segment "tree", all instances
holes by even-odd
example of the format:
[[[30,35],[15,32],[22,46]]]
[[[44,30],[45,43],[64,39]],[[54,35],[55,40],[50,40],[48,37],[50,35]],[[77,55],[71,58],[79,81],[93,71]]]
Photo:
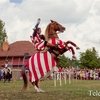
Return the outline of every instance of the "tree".
[[[80,60],[81,66],[89,68],[96,68],[100,67],[100,57],[99,59],[98,54],[94,47],[91,49],[87,49],[84,53],[83,51],[80,55]]]
[[[58,67],[69,67],[70,65],[70,59],[68,58],[64,55],[60,56],[59,55],[59,60],[57,64]]]
[[[1,46],[6,36],[6,32],[4,28],[4,24],[5,25],[3,21],[1,19],[0,21],[0,46]]]
[[[62,56],[59,56],[59,60],[57,64],[58,67],[65,67],[63,68],[68,67],[75,67],[76,68],[80,66],[79,61],[80,60],[74,60],[69,58],[64,55],[60,55]]]

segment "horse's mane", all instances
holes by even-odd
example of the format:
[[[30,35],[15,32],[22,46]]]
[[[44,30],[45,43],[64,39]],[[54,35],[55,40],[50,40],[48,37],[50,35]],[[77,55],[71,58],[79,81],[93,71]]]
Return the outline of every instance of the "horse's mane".
[[[50,37],[48,36],[52,35],[56,35],[58,38],[58,36],[55,30],[54,29],[55,26],[51,23],[49,23],[46,28],[45,33],[45,38],[47,42]]]

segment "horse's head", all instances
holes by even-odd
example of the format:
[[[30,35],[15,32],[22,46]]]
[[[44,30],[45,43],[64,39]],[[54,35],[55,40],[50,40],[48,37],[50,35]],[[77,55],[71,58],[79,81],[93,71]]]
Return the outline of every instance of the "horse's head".
[[[57,37],[58,37],[57,33],[61,33],[65,31],[65,27],[58,23],[58,22],[51,20],[51,23],[49,23],[46,29],[45,34],[46,39],[48,40],[48,38]]]
[[[50,26],[54,32],[64,32],[65,31],[65,27],[58,23],[58,22],[51,20]]]

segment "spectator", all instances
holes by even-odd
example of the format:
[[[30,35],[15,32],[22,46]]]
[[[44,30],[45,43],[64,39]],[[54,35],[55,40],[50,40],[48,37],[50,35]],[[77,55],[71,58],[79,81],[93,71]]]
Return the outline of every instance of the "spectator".
[[[1,81],[3,77],[3,72],[1,68],[0,70],[0,81]]]

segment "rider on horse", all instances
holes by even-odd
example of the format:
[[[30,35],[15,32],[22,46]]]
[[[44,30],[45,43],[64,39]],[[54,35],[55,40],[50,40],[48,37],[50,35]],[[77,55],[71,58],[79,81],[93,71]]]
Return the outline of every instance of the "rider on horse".
[[[37,25],[36,23],[34,30],[33,28],[34,31],[31,37],[32,43],[33,43],[36,50],[39,51],[47,50],[52,54],[56,56],[56,57],[62,54],[66,51],[70,50],[71,51],[73,56],[71,57],[76,58],[75,56],[75,52],[72,46],[68,46],[68,44],[70,44],[74,46],[75,47],[77,48],[75,49],[79,49],[79,48],[76,44],[71,41],[64,42],[58,38],[58,34],[57,36],[58,33],[55,34],[55,31],[54,33],[52,32],[48,34],[48,37],[52,39],[48,40],[48,43],[46,40],[44,35],[41,35],[41,28],[38,27],[38,26],[40,23],[40,19],[38,19]],[[51,21],[52,23],[55,21]]]
[[[30,36],[33,44],[36,50],[41,51],[45,49],[45,43],[47,42],[44,41],[45,39],[44,35],[39,34],[41,33],[41,28],[38,27],[38,26],[40,23],[40,19],[38,19],[37,25],[36,23],[34,30],[33,28],[33,32],[32,36]]]
[[[65,27],[64,27],[58,23],[54,21],[50,22],[46,29],[47,32],[44,33],[46,33],[45,37],[39,33],[41,32],[40,28],[38,28],[39,22],[40,24],[40,19],[38,19],[38,23],[36,25],[32,36],[31,37],[33,44],[34,45],[36,50],[38,51],[30,57],[26,66],[25,65],[23,65],[29,69],[29,77],[32,84],[35,85],[35,88],[37,92],[41,92],[41,90],[39,86],[38,85],[39,80],[44,77],[49,73],[53,71],[53,70],[57,65],[57,59],[56,59],[58,56],[71,49],[72,52],[72,50],[74,51],[72,47],[67,45],[68,42],[64,42],[58,38],[57,34],[57,32],[63,32],[65,29]],[[28,84],[27,78],[25,73],[24,66],[22,70],[22,74],[24,82],[23,90],[24,89],[26,89]],[[49,36],[49,40],[45,39],[47,34],[48,35],[50,36],[49,34],[53,34],[51,36],[54,36],[52,38],[50,37]],[[74,52],[71,53],[74,55]],[[75,46],[77,47],[76,44]],[[57,37],[55,37],[56,35]]]
[[[40,19],[39,18],[37,24],[36,24],[34,29],[32,30],[34,30],[32,36],[30,36],[31,38],[31,40],[34,46],[37,51],[44,51],[48,49],[45,47],[51,47],[49,48],[55,49],[56,48],[55,45],[48,43],[47,42],[44,35],[41,35],[41,28],[38,27],[39,23],[40,23]]]

